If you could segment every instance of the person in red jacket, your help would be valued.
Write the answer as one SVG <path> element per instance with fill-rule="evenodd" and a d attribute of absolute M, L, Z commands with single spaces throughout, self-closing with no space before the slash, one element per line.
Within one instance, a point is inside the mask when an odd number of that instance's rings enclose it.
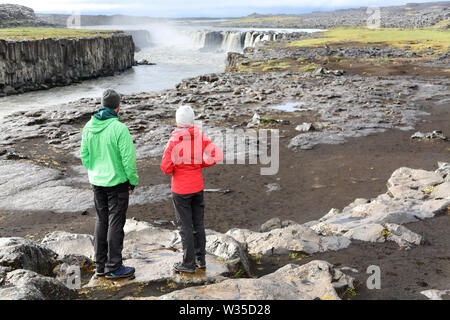
<path fill-rule="evenodd" d="M 172 136 L 168 142 L 161 163 L 161 170 L 166 174 L 172 174 L 171 188 L 177 223 L 180 229 L 183 249 L 183 261 L 174 265 L 174 270 L 178 272 L 195 273 L 195 268 L 206 269 L 205 252 L 206 240 L 204 222 L 204 205 L 202 168 L 213 166 L 223 159 L 223 152 L 202 133 L 199 128 L 194 126 L 195 113 L 190 106 L 181 106 L 176 113 L 177 128 L 172 132 Z"/>

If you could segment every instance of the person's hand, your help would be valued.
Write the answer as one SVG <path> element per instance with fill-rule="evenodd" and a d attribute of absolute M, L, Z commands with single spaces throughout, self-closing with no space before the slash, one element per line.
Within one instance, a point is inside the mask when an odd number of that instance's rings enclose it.
<path fill-rule="evenodd" d="M 130 187 L 129 189 L 129 194 L 132 195 L 133 193 L 133 191 Z"/>

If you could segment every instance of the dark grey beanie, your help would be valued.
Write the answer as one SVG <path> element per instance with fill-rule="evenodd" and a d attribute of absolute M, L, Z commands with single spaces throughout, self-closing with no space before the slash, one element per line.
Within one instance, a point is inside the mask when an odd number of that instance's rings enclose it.
<path fill-rule="evenodd" d="M 120 104 L 121 100 L 121 98 L 119 94 L 115 91 L 111 89 L 107 89 L 103 94 L 102 101 L 102 106 L 107 108 L 114 109 L 118 108 Z"/>

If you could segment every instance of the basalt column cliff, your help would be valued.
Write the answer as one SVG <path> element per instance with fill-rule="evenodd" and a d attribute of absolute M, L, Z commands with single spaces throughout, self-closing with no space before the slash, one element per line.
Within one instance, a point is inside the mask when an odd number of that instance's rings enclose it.
<path fill-rule="evenodd" d="M 110 76 L 133 66 L 135 46 L 131 36 L 121 33 L 112 33 L 114 34 L 89 37 L 54 39 L 26 40 L 18 41 L 0 40 L 0 96 L 66 85 L 88 79 L 104 76 Z"/>

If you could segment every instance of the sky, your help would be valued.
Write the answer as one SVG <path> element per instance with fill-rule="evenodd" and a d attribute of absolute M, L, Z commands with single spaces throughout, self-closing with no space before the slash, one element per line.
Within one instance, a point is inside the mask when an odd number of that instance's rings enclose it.
<path fill-rule="evenodd" d="M 138 0 L 19 0 L 0 0 L 0 3 L 11 3 L 18 4 L 33 8 L 37 13 L 58 13 L 71 14 L 75 12 L 81 12 L 81 14 L 103 14 L 107 15 L 120 14 L 140 16 L 163 17 L 234 17 L 245 16 L 255 12 L 265 14 L 278 14 L 282 13 L 291 14 L 331 10 L 343 8 L 355 8 L 371 6 L 384 6 L 401 5 L 414 2 L 430 2 L 435 0 L 335 0 L 218 0 L 152 0 L 148 1 Z"/>

